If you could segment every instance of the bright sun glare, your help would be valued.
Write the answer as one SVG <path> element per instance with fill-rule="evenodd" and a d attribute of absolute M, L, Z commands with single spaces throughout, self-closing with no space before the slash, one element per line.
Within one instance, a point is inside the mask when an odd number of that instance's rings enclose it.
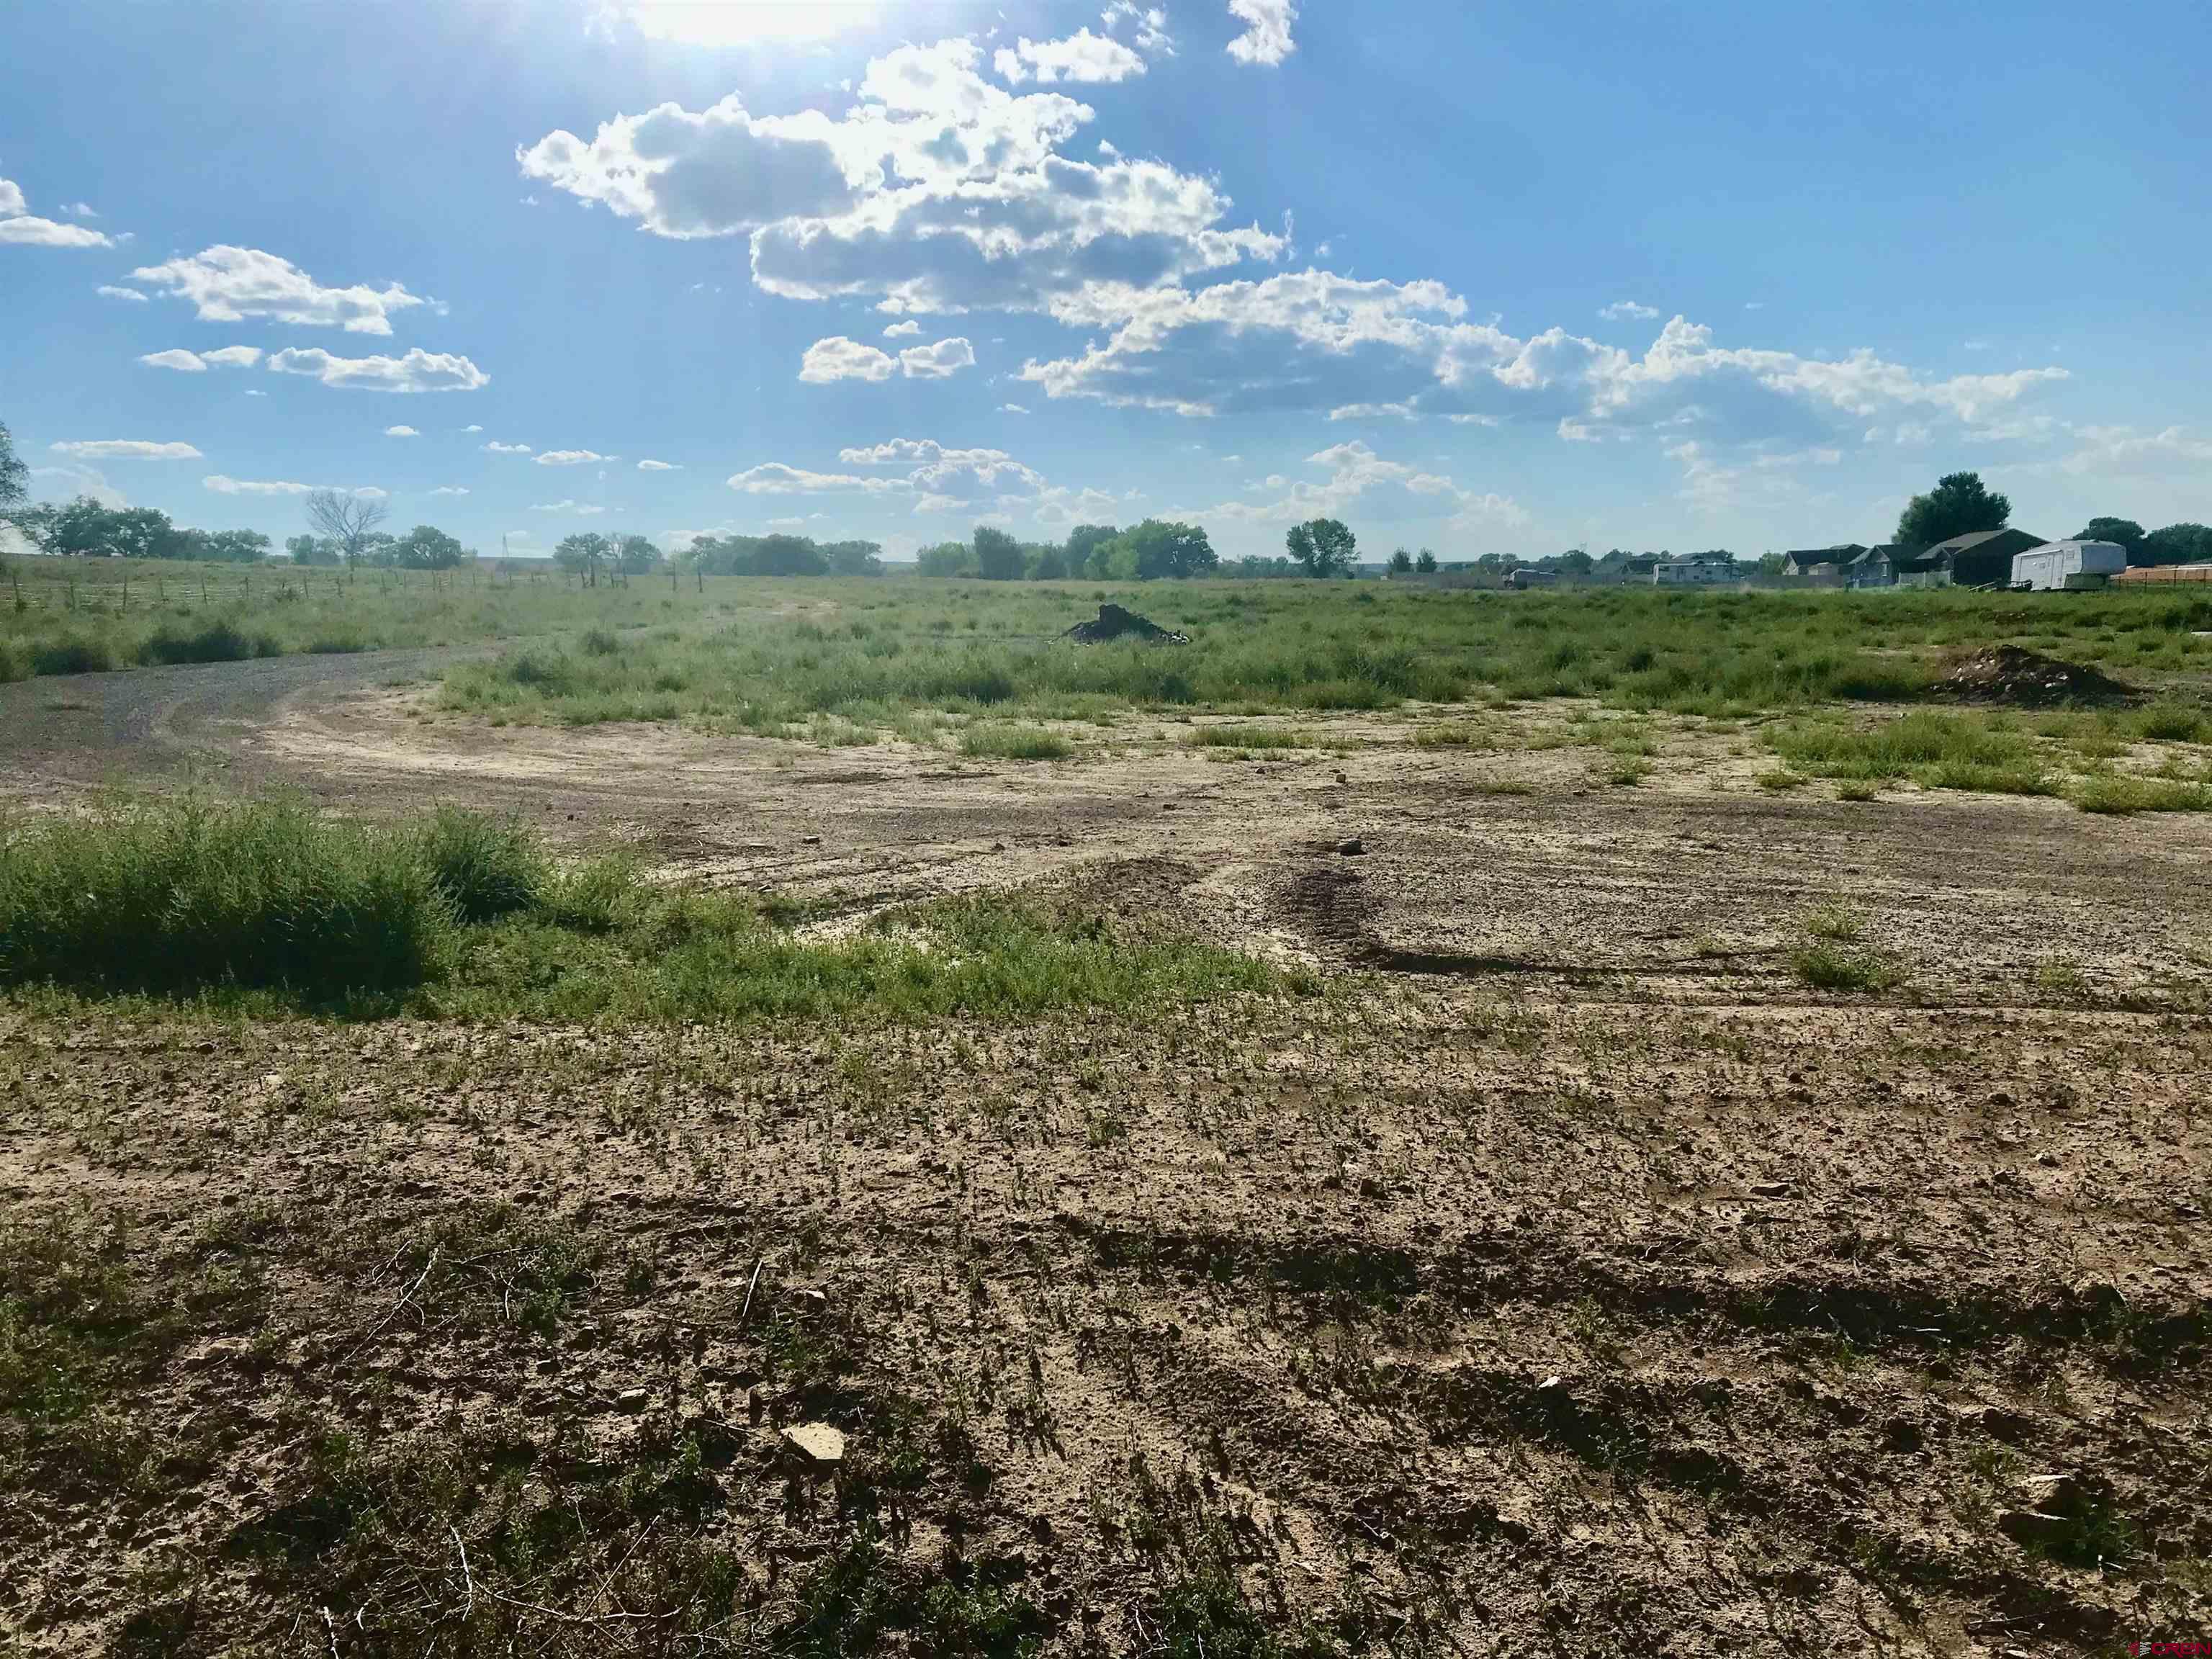
<path fill-rule="evenodd" d="M 823 40 L 874 20 L 882 9 L 880 0 L 623 0 L 606 9 L 627 19 L 649 39 L 709 46 L 735 46 L 768 41 Z"/>

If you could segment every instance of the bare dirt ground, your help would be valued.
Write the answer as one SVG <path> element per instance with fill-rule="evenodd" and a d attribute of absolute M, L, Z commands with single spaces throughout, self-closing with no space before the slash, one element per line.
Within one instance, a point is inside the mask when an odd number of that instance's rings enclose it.
<path fill-rule="evenodd" d="M 1097 1018 L 933 1030 L 246 1026 L 0 1013 L 0 1193 L 12 1252 L 128 1310 L 121 1400 L 70 1470 L 0 1504 L 0 1636 L 30 1651 L 373 1653 L 846 1651 L 1289 1652 L 1312 1630 L 1347 1648 L 1470 1653 L 2105 1653 L 2212 1626 L 2210 1022 L 2212 826 L 2198 817 L 2097 820 L 2050 801 L 1918 793 L 1863 804 L 1758 792 L 1737 737 L 1674 725 L 1641 785 L 1607 787 L 1591 751 L 1410 748 L 1416 715 L 1332 723 L 1350 749 L 1221 762 L 1136 719 L 1071 763 L 979 763 L 905 746 L 833 750 L 662 730 L 501 731 L 425 718 L 388 665 L 351 663 L 345 679 L 117 687 L 144 715 L 119 720 L 93 681 L 3 689 L 11 795 L 49 805 L 115 772 L 292 782 L 341 807 L 380 812 L 441 798 L 517 810 L 580 842 L 617 836 L 706 879 L 847 895 L 852 912 L 926 893 L 1043 878 L 1326 971 L 1327 996 L 1203 1008 L 1148 1030 Z M 1790 966 L 1814 908 L 1843 900 L 1897 980 L 1878 995 L 1810 991 Z M 781 1431 L 809 1420 L 847 1434 L 841 1471 L 797 1470 Z M 668 1609 L 711 1553 L 726 1612 L 704 1628 Z"/>

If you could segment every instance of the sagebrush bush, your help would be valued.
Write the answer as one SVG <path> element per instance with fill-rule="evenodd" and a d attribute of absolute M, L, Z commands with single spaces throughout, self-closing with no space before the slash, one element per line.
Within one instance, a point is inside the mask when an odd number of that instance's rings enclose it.
<path fill-rule="evenodd" d="M 112 647 L 105 638 L 65 637 L 33 642 L 29 651 L 33 673 L 40 676 L 61 676 L 110 671 L 116 665 Z"/>
<path fill-rule="evenodd" d="M 167 993 L 222 985 L 277 988 L 314 998 L 409 988 L 434 975 L 450 945 L 455 915 L 409 835 L 322 820 L 302 805 L 279 800 L 224 807 L 190 800 L 127 805 L 88 817 L 12 821 L 0 833 L 0 981 Z"/>
<path fill-rule="evenodd" d="M 274 638 L 265 633 L 248 634 L 225 619 L 191 630 L 167 624 L 157 629 L 142 641 L 137 651 L 138 661 L 149 665 L 189 664 L 240 660 L 279 654 L 281 648 Z"/>
<path fill-rule="evenodd" d="M 438 891 L 448 900 L 459 921 L 473 924 L 536 906 L 547 893 L 551 866 L 533 836 L 514 821 L 500 822 L 451 806 L 439 807 L 419 834 L 419 853 Z"/>

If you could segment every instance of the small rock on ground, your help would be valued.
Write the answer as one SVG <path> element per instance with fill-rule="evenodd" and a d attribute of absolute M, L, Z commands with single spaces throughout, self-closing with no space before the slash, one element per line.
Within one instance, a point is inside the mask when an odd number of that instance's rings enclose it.
<path fill-rule="evenodd" d="M 842 1432 L 826 1424 L 807 1421 L 784 1431 L 782 1439 L 786 1447 L 805 1465 L 818 1470 L 834 1469 L 842 1462 L 845 1450 L 845 1437 Z"/>

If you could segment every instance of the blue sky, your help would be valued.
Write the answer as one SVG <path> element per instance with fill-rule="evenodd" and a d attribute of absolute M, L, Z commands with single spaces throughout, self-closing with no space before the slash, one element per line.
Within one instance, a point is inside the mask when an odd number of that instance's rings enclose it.
<path fill-rule="evenodd" d="M 1290 522 L 1343 517 L 1370 555 L 1425 544 L 1448 559 L 1575 546 L 1765 549 L 1886 539 L 1906 495 L 1964 466 L 2012 495 L 2016 524 L 2062 536 L 2094 514 L 2212 520 L 2211 109 L 2212 13 L 2199 0 L 2078 5 L 1607 3 L 1556 6 L 1176 0 L 1161 5 L 554 0 L 161 5 L 17 0 L 0 76 L 0 412 L 47 497 L 91 489 L 203 526 L 298 532 L 304 487 L 385 490 L 395 527 L 436 522 L 481 550 L 543 550 L 574 529 L 863 535 L 898 557 L 991 518 L 1027 539 L 1158 514 L 1202 520 L 1224 553 L 1278 552 Z"/>

